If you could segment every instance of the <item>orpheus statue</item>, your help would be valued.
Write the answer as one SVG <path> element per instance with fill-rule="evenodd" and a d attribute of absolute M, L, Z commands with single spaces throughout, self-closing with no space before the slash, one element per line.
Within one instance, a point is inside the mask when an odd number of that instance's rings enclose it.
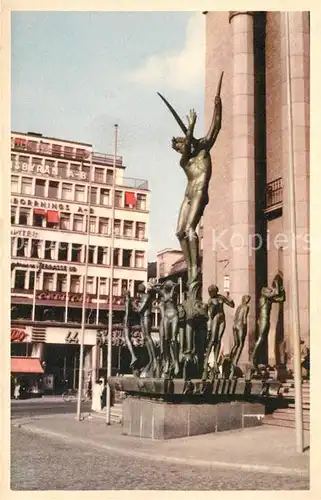
<path fill-rule="evenodd" d="M 252 357 L 252 367 L 253 369 L 257 368 L 258 364 L 258 353 L 261 346 L 263 342 L 267 337 L 270 329 L 270 319 L 272 304 L 275 303 L 285 302 L 285 293 L 281 279 L 277 277 L 273 281 L 272 288 L 268 287 L 263 287 L 261 291 L 261 295 L 259 301 L 259 315 L 257 324 L 258 332 L 258 338 L 253 350 Z"/>
<path fill-rule="evenodd" d="M 130 293 L 130 291 L 126 290 L 124 296 L 125 294 L 125 303 L 124 328 L 124 335 L 126 344 L 131 355 L 131 360 L 130 367 L 133 367 L 137 360 L 137 357 L 135 356 L 133 346 L 130 337 L 130 332 L 132 323 L 133 307 L 132 299 Z"/>
<path fill-rule="evenodd" d="M 214 363 L 213 372 L 215 375 L 218 371 L 218 363 L 220 352 L 222 338 L 225 330 L 226 322 L 225 320 L 224 305 L 234 308 L 234 301 L 229 298 L 229 293 L 224 296 L 218 293 L 219 289 L 216 285 L 212 285 L 207 289 L 210 297 L 208 301 L 208 324 L 209 338 L 206 351 L 204 363 L 203 380 L 206 380 L 207 376 L 208 362 L 212 350 L 214 347 Z"/>
<path fill-rule="evenodd" d="M 139 302 L 137 309 L 140 315 L 140 319 L 141 329 L 143 337 L 148 353 L 149 358 L 149 362 L 143 370 L 140 375 L 144 377 L 149 376 L 154 376 L 157 369 L 157 360 L 156 356 L 154 343 L 151 336 L 151 321 L 152 305 L 153 301 L 152 292 L 151 288 L 147 289 L 143 283 L 138 286 Z"/>
<path fill-rule="evenodd" d="M 249 310 L 249 303 L 251 299 L 250 295 L 243 295 L 241 304 L 237 307 L 236 312 L 234 317 L 233 330 L 234 344 L 231 350 L 229 357 L 233 367 L 232 370 L 232 374 L 234 374 L 235 368 L 237 365 L 243 349 L 247 333 L 247 321 Z"/>
<path fill-rule="evenodd" d="M 222 72 L 219 82 L 215 99 L 214 111 L 210 127 L 206 136 L 197 140 L 193 135 L 197 116 L 194 110 L 190 110 L 189 116 L 187 117 L 188 127 L 186 126 L 172 107 L 163 96 L 159 92 L 158 94 L 165 103 L 171 112 L 185 135 L 184 137 L 173 137 L 172 142 L 172 146 L 174 150 L 181 154 L 180 164 L 184 171 L 187 177 L 187 186 L 182 204 L 180 209 L 176 234 L 179 240 L 182 251 L 187 265 L 188 275 L 188 286 L 191 297 L 192 293 L 195 298 L 199 296 L 200 282 L 199 242 L 196 230 L 205 208 L 209 200 L 208 195 L 208 187 L 212 172 L 212 168 L 210 151 L 214 144 L 221 128 L 222 114 L 222 107 L 220 95 L 223 74 Z"/>
<path fill-rule="evenodd" d="M 152 288 L 157 290 L 161 300 L 160 307 L 161 316 L 160 331 L 160 336 L 161 352 L 163 360 L 163 377 L 169 377 L 172 366 L 175 375 L 179 374 L 178 349 L 178 343 L 177 343 L 179 319 L 179 314 L 175 298 L 175 292 L 178 285 L 171 280 L 167 280 L 162 286 L 157 285 Z"/>

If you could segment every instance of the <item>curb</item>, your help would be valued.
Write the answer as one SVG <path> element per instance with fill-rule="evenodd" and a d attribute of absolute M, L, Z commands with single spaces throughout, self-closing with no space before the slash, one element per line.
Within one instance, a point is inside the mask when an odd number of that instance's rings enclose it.
<path fill-rule="evenodd" d="M 231 469 L 260 472 L 278 475 L 299 476 L 305 476 L 309 477 L 309 471 L 300 469 L 282 467 L 278 466 L 262 465 L 233 462 L 228 462 L 198 459 L 194 458 L 184 458 L 172 456 L 161 455 L 126 449 L 104 444 L 88 439 L 77 438 L 69 435 L 48 430 L 26 423 L 21 423 L 15 426 L 27 431 L 47 437 L 51 437 L 77 444 L 88 445 L 92 447 L 120 454 L 153 461 L 175 463 L 179 464 L 213 468 L 218 467 L 227 469 Z"/>

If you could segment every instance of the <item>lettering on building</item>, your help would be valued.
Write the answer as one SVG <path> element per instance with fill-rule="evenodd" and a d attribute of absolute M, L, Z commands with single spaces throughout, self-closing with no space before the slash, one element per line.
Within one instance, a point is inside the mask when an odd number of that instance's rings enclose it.
<path fill-rule="evenodd" d="M 87 172 L 82 171 L 80 170 L 76 171 L 72 170 L 68 170 L 64 171 L 64 176 L 59 175 L 58 167 L 55 166 L 43 165 L 33 163 L 21 162 L 17 161 L 12 163 L 11 170 L 14 172 L 22 172 L 30 174 L 36 174 L 44 175 L 50 177 L 61 177 L 71 179 L 83 180 L 87 180 Z"/>
<path fill-rule="evenodd" d="M 36 299 L 41 300 L 62 301 L 66 301 L 66 294 L 65 292 L 43 291 L 42 292 L 38 292 L 36 295 Z M 83 294 L 74 293 L 70 293 L 69 292 L 68 297 L 69 302 L 80 303 L 82 303 L 83 298 Z M 91 302 L 91 297 L 87 296 L 86 301 L 87 302 Z"/>
<path fill-rule="evenodd" d="M 77 344 L 79 343 L 78 332 L 75 332 L 69 331 L 65 339 L 65 342 L 71 344 Z"/>
<path fill-rule="evenodd" d="M 18 205 L 26 207 L 35 208 L 54 210 L 66 212 L 72 212 L 77 211 L 75 212 L 85 213 L 89 211 L 87 207 L 71 205 L 66 203 L 61 203 L 26 198 L 12 197 L 11 200 L 11 205 Z M 93 214 L 95 209 L 91 208 L 89 213 Z"/>
<path fill-rule="evenodd" d="M 39 234 L 38 232 L 33 230 L 17 229 L 11 229 L 11 236 L 21 237 L 28 238 L 33 238 L 37 239 L 39 238 Z"/>
<path fill-rule="evenodd" d="M 11 342 L 21 342 L 25 340 L 25 339 L 28 335 L 25 330 L 25 327 L 16 326 L 12 326 L 14 327 L 11 327 Z"/>
<path fill-rule="evenodd" d="M 77 268 L 73 266 L 69 267 L 69 269 L 67 265 L 60 265 L 41 263 L 33 264 L 35 263 L 29 263 L 21 262 L 17 261 L 19 262 L 12 262 L 11 267 L 11 269 L 18 267 L 35 269 L 39 271 L 42 269 L 49 270 L 54 270 L 68 272 L 68 270 L 71 272 L 77 272 Z"/>

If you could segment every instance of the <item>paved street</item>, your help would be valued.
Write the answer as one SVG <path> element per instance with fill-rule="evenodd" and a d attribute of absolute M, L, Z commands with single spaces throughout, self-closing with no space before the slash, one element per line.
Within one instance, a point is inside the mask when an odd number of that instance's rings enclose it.
<path fill-rule="evenodd" d="M 36 399 L 14 400 L 11 401 L 11 419 L 41 415 L 76 413 L 77 404 L 75 402 L 67 403 L 63 401 L 62 397 L 56 396 L 58 397 L 47 397 Z M 81 404 L 81 409 L 88 412 L 92 403 L 88 402 L 85 402 Z"/>
<path fill-rule="evenodd" d="M 178 490 L 247 490 L 264 489 L 268 490 L 297 489 L 309 489 L 308 477 L 296 477 L 287 475 L 263 473 L 255 471 L 236 470 L 208 467 L 201 467 L 134 458 L 80 443 L 76 444 L 50 437 L 43 437 L 25 430 L 13 427 L 11 439 L 12 452 L 11 461 L 11 488 L 15 490 L 107 490 L 111 489 Z"/>

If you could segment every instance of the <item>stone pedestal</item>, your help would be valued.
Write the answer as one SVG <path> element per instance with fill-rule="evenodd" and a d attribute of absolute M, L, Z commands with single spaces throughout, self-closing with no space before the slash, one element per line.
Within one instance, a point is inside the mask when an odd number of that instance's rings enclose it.
<path fill-rule="evenodd" d="M 212 404 L 170 403 L 146 398 L 128 397 L 123 402 L 123 411 L 122 432 L 126 435 L 160 440 L 183 437 L 244 428 L 261 425 L 265 412 L 264 404 L 258 403 L 235 401 Z"/>

